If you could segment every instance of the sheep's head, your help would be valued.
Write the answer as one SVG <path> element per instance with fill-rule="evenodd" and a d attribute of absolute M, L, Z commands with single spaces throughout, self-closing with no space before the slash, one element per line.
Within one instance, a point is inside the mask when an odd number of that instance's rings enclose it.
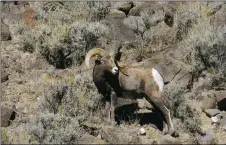
<path fill-rule="evenodd" d="M 116 53 L 116 55 L 112 53 L 112 54 L 107 53 L 104 49 L 98 48 L 94 48 L 90 50 L 86 55 L 85 59 L 85 63 L 88 68 L 92 68 L 90 66 L 90 60 L 92 57 L 96 57 L 95 64 L 98 65 L 103 65 L 105 69 L 104 71 L 106 71 L 110 72 L 114 74 L 117 74 L 119 70 L 117 64 L 117 59 L 118 55 Z"/>

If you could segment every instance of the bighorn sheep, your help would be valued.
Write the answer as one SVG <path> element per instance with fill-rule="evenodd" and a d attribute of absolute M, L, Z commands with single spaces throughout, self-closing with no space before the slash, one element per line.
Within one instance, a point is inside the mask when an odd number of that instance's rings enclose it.
<path fill-rule="evenodd" d="M 106 107 L 111 102 L 109 114 L 110 120 L 114 119 L 114 111 L 115 101 L 113 96 L 115 96 L 111 94 L 111 87 L 118 97 L 123 97 L 123 93 L 129 91 L 127 92 L 131 92 L 141 93 L 145 94 L 146 98 L 149 103 L 153 103 L 163 114 L 166 120 L 168 127 L 168 134 L 174 134 L 174 129 L 170 114 L 170 112 L 164 104 L 163 99 L 161 96 L 163 89 L 164 84 L 163 79 L 156 69 L 152 68 L 126 67 L 122 67 L 118 66 L 118 61 L 120 58 L 119 50 L 115 55 L 111 55 L 107 53 L 104 49 L 98 48 L 94 48 L 86 54 L 85 63 L 88 68 L 90 68 L 90 59 L 95 56 L 98 58 L 95 61 L 95 65 L 93 69 L 93 80 L 98 90 L 106 99 Z"/>

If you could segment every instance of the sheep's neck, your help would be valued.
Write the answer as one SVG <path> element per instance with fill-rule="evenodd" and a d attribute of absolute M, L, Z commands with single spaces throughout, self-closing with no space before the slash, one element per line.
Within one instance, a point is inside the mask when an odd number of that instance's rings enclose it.
<path fill-rule="evenodd" d="M 93 77 L 97 78 L 101 78 L 104 77 L 104 66 L 100 65 L 95 65 L 93 71 Z"/>

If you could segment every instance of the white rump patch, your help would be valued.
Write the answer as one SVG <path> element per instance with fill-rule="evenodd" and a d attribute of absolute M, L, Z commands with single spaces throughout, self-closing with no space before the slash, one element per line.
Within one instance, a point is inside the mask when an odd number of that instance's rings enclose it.
<path fill-rule="evenodd" d="M 162 93 L 163 89 L 164 83 L 163 79 L 159 73 L 156 69 L 152 68 L 152 74 L 154 78 L 155 81 L 159 87 L 159 88 Z"/>

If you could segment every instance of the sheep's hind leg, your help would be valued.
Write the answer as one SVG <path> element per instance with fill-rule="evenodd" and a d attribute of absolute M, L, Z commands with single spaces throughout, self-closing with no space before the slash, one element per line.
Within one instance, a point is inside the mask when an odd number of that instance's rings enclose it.
<path fill-rule="evenodd" d="M 149 102 L 149 103 L 153 102 L 156 107 L 162 112 L 166 120 L 166 122 L 168 126 L 168 134 L 173 135 L 175 132 L 171 118 L 170 112 L 164 104 L 164 103 L 161 97 L 160 98 L 160 94 L 156 92 L 157 93 L 153 93 L 147 94 L 147 99 Z"/>

